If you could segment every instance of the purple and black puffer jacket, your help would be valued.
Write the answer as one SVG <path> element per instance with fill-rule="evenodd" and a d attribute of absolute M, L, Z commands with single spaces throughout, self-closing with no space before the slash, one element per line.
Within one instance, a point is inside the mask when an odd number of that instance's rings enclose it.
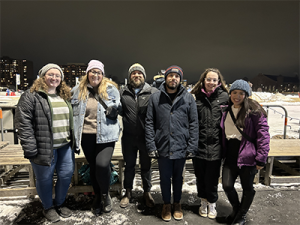
<path fill-rule="evenodd" d="M 267 118 L 263 115 L 259 115 L 251 113 L 245 118 L 245 127 L 243 130 L 247 135 L 256 140 L 257 150 L 254 144 L 246 139 L 245 137 L 242 137 L 239 152 L 237 164 L 238 167 L 247 166 L 264 165 L 266 162 L 270 148 L 269 146 L 270 140 L 269 127 L 267 122 Z M 224 124 L 228 111 L 223 113 L 220 125 L 222 129 L 223 158 L 225 158 L 227 149 L 227 144 L 225 132 L 225 128 Z"/>

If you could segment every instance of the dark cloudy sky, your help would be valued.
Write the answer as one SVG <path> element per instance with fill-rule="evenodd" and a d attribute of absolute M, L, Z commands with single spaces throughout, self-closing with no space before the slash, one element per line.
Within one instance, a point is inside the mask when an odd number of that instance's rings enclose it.
<path fill-rule="evenodd" d="M 1 0 L 1 56 L 8 56 L 19 59 L 25 58 L 34 62 L 34 68 L 35 74 L 44 65 L 50 61 L 58 64 L 77 63 L 87 63 L 91 59 L 97 59 L 103 62 L 105 66 L 106 74 L 120 77 L 120 79 L 127 77 L 127 71 L 131 64 L 138 62 L 145 67 L 148 78 L 153 76 L 159 71 L 173 64 L 181 66 L 188 81 L 196 81 L 205 68 L 212 67 L 219 68 L 226 80 L 230 82 L 238 78 L 248 77 L 252 78 L 261 72 L 267 74 L 293 76 L 299 73 L 299 13 L 300 7 L 298 1 L 188 1 L 50 1 L 2 1 Z"/>

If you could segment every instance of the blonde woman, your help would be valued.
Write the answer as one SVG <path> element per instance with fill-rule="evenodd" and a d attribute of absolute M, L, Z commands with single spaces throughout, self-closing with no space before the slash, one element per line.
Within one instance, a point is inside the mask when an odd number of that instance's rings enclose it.
<path fill-rule="evenodd" d="M 42 203 L 44 216 L 51 222 L 56 222 L 60 220 L 59 216 L 64 217 L 70 217 L 72 213 L 64 204 L 68 189 L 70 184 L 74 169 L 74 150 L 73 152 L 74 138 L 72 112 L 72 108 L 69 102 L 71 96 L 70 89 L 64 81 L 64 75 L 60 67 L 55 64 L 49 63 L 40 69 L 39 74 L 39 78 L 35 80 L 30 90 L 25 91 L 21 96 L 16 109 L 15 124 L 22 147 L 24 151 L 24 157 L 30 160 L 34 172 L 36 177 L 36 189 Z M 57 176 L 57 181 L 55 187 L 55 198 L 53 202 L 52 196 L 53 178 L 54 170 L 56 170 Z"/>
<path fill-rule="evenodd" d="M 72 98 L 71 103 L 73 107 L 74 117 L 74 123 L 76 143 L 76 149 L 82 148 L 86 158 L 90 166 L 90 174 L 93 187 L 95 194 L 95 198 L 92 207 L 92 211 L 95 215 L 99 215 L 103 211 L 109 213 L 112 209 L 111 198 L 109 194 L 110 178 L 111 171 L 110 164 L 111 158 L 114 150 L 115 144 L 119 137 L 120 131 L 120 126 L 117 118 L 108 118 L 106 114 L 107 110 L 101 101 L 103 101 L 106 106 L 116 110 L 121 108 L 119 91 L 118 91 L 117 84 L 105 77 L 104 67 L 103 63 L 97 60 L 91 60 L 88 65 L 85 76 L 84 76 L 79 84 L 72 89 Z"/>

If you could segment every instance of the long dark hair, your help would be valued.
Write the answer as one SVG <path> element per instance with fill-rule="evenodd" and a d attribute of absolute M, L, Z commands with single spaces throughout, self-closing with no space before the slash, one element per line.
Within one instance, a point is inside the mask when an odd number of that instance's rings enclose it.
<path fill-rule="evenodd" d="M 245 96 L 243 103 L 241 104 L 241 108 L 237 115 L 236 125 L 240 127 L 241 128 L 245 128 L 245 118 L 249 116 L 249 114 L 254 114 L 267 117 L 267 113 L 266 112 L 263 108 L 257 101 L 250 98 L 246 95 Z M 233 104 L 230 97 L 229 99 L 229 107 L 232 107 Z"/>
<path fill-rule="evenodd" d="M 227 92 L 229 91 L 226 89 L 224 79 L 222 75 L 218 69 L 214 68 L 207 68 L 200 76 L 199 80 L 195 85 L 191 92 L 192 94 L 199 95 L 197 94 L 201 93 L 201 89 L 204 88 L 204 80 L 209 72 L 214 72 L 218 74 L 219 81 L 218 85 L 221 84 L 220 87 L 222 89 Z"/>

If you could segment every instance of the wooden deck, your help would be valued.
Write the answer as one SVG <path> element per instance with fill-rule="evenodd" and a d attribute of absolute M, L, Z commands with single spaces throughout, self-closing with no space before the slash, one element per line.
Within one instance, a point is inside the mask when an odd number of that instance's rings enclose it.
<path fill-rule="evenodd" d="M 300 173 L 296 170 L 292 168 L 288 165 L 291 157 L 296 161 L 300 167 L 300 139 L 271 139 L 270 144 L 270 150 L 266 166 L 266 172 L 264 177 L 264 181 L 266 185 L 270 185 L 272 183 L 284 183 L 282 182 L 291 183 L 300 183 Z M 274 166 L 278 167 L 286 172 L 292 176 L 276 176 L 272 175 Z M 289 160 L 283 160 L 282 157 L 289 157 Z"/>
<path fill-rule="evenodd" d="M 1 174 L 0 179 L 0 186 L 1 184 L 0 193 L 0 197 L 14 196 L 35 195 L 37 194 L 35 186 L 35 179 L 33 171 L 29 160 L 24 158 L 22 149 L 21 145 L 8 145 L 8 142 L 0 142 L 0 166 L 4 166 L 6 168 L 4 173 Z M 81 165 L 87 163 L 82 151 L 80 155 L 75 154 L 75 168 L 72 182 L 69 189 L 69 193 L 93 192 L 93 186 L 79 185 L 79 178 L 78 171 Z M 29 187 L 21 188 L 16 188 L 12 189 L 8 188 L 2 188 L 3 184 L 18 172 L 24 168 L 28 171 L 29 175 Z M 110 189 L 120 191 L 121 193 L 123 181 L 123 172 L 124 162 L 120 142 L 116 142 L 114 153 L 112 157 L 112 161 L 118 163 L 119 173 L 119 180 L 120 182 L 110 187 L 112 188 Z"/>

